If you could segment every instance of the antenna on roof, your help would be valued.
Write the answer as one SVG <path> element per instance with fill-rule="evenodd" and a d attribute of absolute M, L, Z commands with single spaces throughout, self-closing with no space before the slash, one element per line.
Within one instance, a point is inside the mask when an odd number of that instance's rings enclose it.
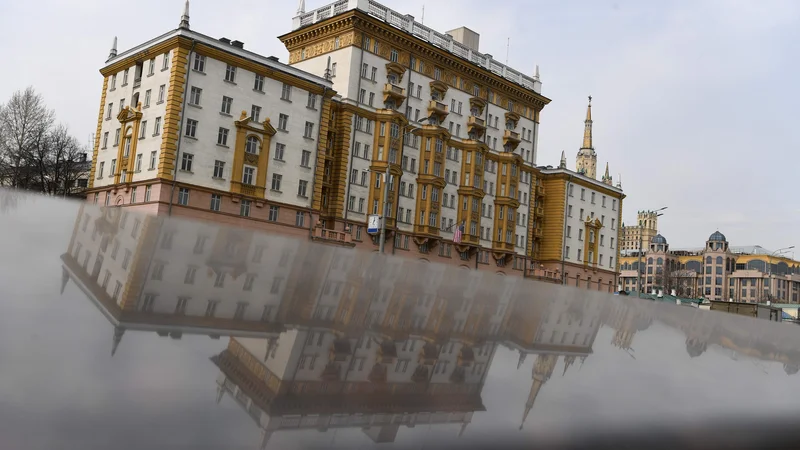
<path fill-rule="evenodd" d="M 421 22 L 424 26 L 424 22 L 425 8 L 424 3 L 422 6 L 422 11 Z"/>
<path fill-rule="evenodd" d="M 507 40 L 507 51 L 505 64 L 508 65 L 509 54 L 510 50 L 510 37 L 508 37 Z"/>

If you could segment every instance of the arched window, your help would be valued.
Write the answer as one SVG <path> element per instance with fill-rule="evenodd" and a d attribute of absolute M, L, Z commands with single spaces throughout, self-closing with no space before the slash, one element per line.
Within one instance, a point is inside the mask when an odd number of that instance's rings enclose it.
<path fill-rule="evenodd" d="M 130 155 L 132 139 L 132 129 L 133 128 L 129 127 L 126 130 L 125 138 L 124 155 L 126 157 Z"/>
<path fill-rule="evenodd" d="M 258 139 L 254 136 L 249 136 L 246 141 L 246 144 L 245 149 L 246 153 L 254 154 L 258 154 L 259 143 Z"/>
<path fill-rule="evenodd" d="M 652 257 L 648 258 L 647 263 L 647 264 L 652 265 L 653 263 L 653 259 Z"/>
<path fill-rule="evenodd" d="M 718 265 L 722 265 L 723 263 L 723 257 L 719 256 L 716 259 L 716 264 Z"/>
<path fill-rule="evenodd" d="M 712 259 L 709 255 L 706 259 L 706 264 L 712 264 Z"/>
<path fill-rule="evenodd" d="M 662 266 L 663 264 L 663 258 L 659 257 L 657 260 L 657 265 Z"/>

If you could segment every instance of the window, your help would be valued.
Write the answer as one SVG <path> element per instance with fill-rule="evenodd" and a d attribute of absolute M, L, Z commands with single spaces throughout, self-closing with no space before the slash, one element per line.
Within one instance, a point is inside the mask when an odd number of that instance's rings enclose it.
<path fill-rule="evenodd" d="M 157 103 L 163 103 L 165 99 L 165 91 L 166 85 L 161 85 L 159 88 L 158 98 Z"/>
<path fill-rule="evenodd" d="M 153 136 L 156 136 L 160 134 L 161 126 L 161 117 L 158 117 L 155 119 L 154 126 Z"/>
<path fill-rule="evenodd" d="M 195 55 L 193 69 L 193 70 L 204 73 L 206 57 L 202 55 L 196 54 Z"/>
<path fill-rule="evenodd" d="M 285 144 L 280 143 L 276 143 L 274 155 L 274 159 L 279 161 L 283 161 L 284 159 Z"/>
<path fill-rule="evenodd" d="M 235 82 L 236 72 L 236 67 L 229 64 L 226 66 L 225 81 L 233 83 Z"/>
<path fill-rule="evenodd" d="M 149 89 L 145 91 L 144 107 L 148 107 L 150 106 L 151 96 L 151 89 Z"/>
<path fill-rule="evenodd" d="M 137 153 L 135 164 L 135 170 L 136 172 L 140 172 L 141 171 L 142 159 L 143 156 L 140 152 L 138 155 Z"/>
<path fill-rule="evenodd" d="M 295 225 L 298 227 L 302 227 L 304 226 L 305 214 L 303 211 L 297 211 L 296 214 L 296 221 Z"/>
<path fill-rule="evenodd" d="M 298 196 L 303 197 L 307 197 L 307 189 L 308 181 L 304 180 L 299 180 L 298 187 Z"/>
<path fill-rule="evenodd" d="M 164 53 L 162 57 L 162 71 L 167 70 L 169 67 L 169 52 L 165 53 Z"/>
<path fill-rule="evenodd" d="M 189 189 L 185 188 L 179 188 L 178 197 L 178 204 L 181 205 L 188 205 L 189 197 Z"/>
<path fill-rule="evenodd" d="M 254 154 L 258 154 L 258 151 L 260 142 L 256 137 L 251 135 L 247 137 L 246 141 L 245 150 L 246 153 Z"/>
<path fill-rule="evenodd" d="M 218 194 L 213 194 L 212 193 L 211 198 L 210 210 L 215 211 L 220 211 L 221 201 L 221 196 Z"/>
<path fill-rule="evenodd" d="M 270 221 L 275 222 L 278 220 L 279 214 L 279 208 L 280 207 L 272 205 L 274 206 L 270 206 L 269 210 L 268 219 Z"/>
<path fill-rule="evenodd" d="M 128 84 L 128 79 L 129 71 L 127 68 L 123 73 L 123 77 L 122 86 L 124 86 Z"/>
<path fill-rule="evenodd" d="M 230 114 L 233 100 L 231 97 L 223 96 L 222 99 L 221 109 L 220 112 L 224 114 Z"/>
<path fill-rule="evenodd" d="M 247 217 L 251 216 L 250 215 L 251 201 L 249 200 L 241 200 L 240 205 L 240 216 Z"/>
<path fill-rule="evenodd" d="M 223 178 L 224 171 L 224 167 L 225 163 L 223 161 L 217 160 L 216 159 L 214 166 L 213 173 L 213 177 L 216 178 Z"/>
<path fill-rule="evenodd" d="M 274 173 L 272 177 L 271 188 L 272 190 L 277 191 L 279 192 L 281 187 L 282 175 L 277 173 Z"/>
<path fill-rule="evenodd" d="M 307 121 L 305 124 L 304 137 L 309 139 L 313 139 L 313 135 L 314 125 L 312 122 Z"/>
<path fill-rule="evenodd" d="M 115 132 L 115 137 L 113 146 L 115 146 L 115 147 L 119 145 L 120 137 L 120 132 L 121 132 L 120 128 L 117 128 Z"/>
<path fill-rule="evenodd" d="M 188 153 L 184 153 L 182 156 L 181 166 L 181 170 L 189 172 L 192 172 L 193 154 Z"/>
<path fill-rule="evenodd" d="M 98 171 L 98 179 L 102 179 L 103 175 L 104 165 L 105 164 L 104 162 L 100 162 L 99 168 Z"/>
<path fill-rule="evenodd" d="M 291 101 L 292 86 L 285 83 L 282 86 L 281 100 Z"/>
<path fill-rule="evenodd" d="M 264 80 L 264 76 L 257 74 L 255 74 L 254 83 L 254 90 L 256 91 L 263 92 Z"/>
<path fill-rule="evenodd" d="M 195 138 L 196 136 L 196 131 L 198 123 L 198 121 L 193 119 L 188 119 L 187 118 L 185 136 Z"/>
<path fill-rule="evenodd" d="M 371 71 L 371 75 L 370 79 L 373 81 L 377 80 L 376 79 L 377 73 L 377 67 L 373 67 Z"/>
<path fill-rule="evenodd" d="M 145 189 L 145 196 L 144 200 L 145 202 L 149 202 L 151 198 L 152 185 L 147 185 Z"/>
<path fill-rule="evenodd" d="M 316 109 L 316 95 L 310 92 L 308 94 L 307 107 L 312 109 Z"/>
<path fill-rule="evenodd" d="M 369 66 L 367 63 L 363 63 L 362 65 L 361 72 L 361 76 L 362 78 L 366 78 L 368 73 Z"/>
<path fill-rule="evenodd" d="M 109 136 L 109 132 L 105 132 L 103 135 L 102 148 L 105 149 L 107 148 L 107 144 Z"/>
<path fill-rule="evenodd" d="M 242 183 L 246 185 L 254 185 L 253 181 L 255 172 L 255 168 L 251 166 L 244 166 L 243 171 L 242 179 Z"/>
<path fill-rule="evenodd" d="M 116 174 L 116 159 L 112 159 L 110 166 L 110 170 L 109 175 L 112 176 Z"/>
<path fill-rule="evenodd" d="M 148 170 L 154 170 L 156 165 L 156 159 L 157 151 L 151 151 L 150 158 L 149 166 Z"/>
<path fill-rule="evenodd" d="M 147 126 L 147 121 L 142 121 L 140 127 L 140 134 L 139 139 L 144 139 L 145 137 L 146 130 Z"/>
<path fill-rule="evenodd" d="M 109 89 L 110 91 L 115 90 L 116 86 L 117 75 L 115 74 L 113 75 L 112 75 Z"/>
<path fill-rule="evenodd" d="M 227 146 L 227 142 L 229 131 L 228 129 L 221 127 L 220 127 L 218 131 L 218 136 L 217 145 L 226 146 Z"/>
<path fill-rule="evenodd" d="M 300 165 L 303 167 L 310 167 L 310 160 L 311 152 L 307 150 L 303 150 L 302 152 Z"/>
<path fill-rule="evenodd" d="M 256 105 L 252 105 L 251 110 L 251 121 L 258 122 L 259 122 L 260 115 L 261 111 L 261 107 Z"/>
<path fill-rule="evenodd" d="M 278 129 L 283 131 L 287 131 L 288 123 L 288 119 L 289 119 L 288 115 L 282 114 L 279 115 Z"/>

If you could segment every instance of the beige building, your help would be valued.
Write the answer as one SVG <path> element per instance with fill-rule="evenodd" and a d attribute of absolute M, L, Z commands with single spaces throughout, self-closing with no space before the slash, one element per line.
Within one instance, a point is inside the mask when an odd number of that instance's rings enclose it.
<path fill-rule="evenodd" d="M 620 250 L 624 252 L 637 251 L 641 248 L 646 250 L 649 244 L 658 232 L 657 220 L 658 214 L 653 211 L 639 211 L 637 214 L 637 225 L 623 225 L 622 230 L 622 241 Z"/>
<path fill-rule="evenodd" d="M 699 249 L 671 250 L 665 238 L 659 234 L 654 237 L 642 257 L 641 275 L 642 291 L 648 293 L 672 293 L 682 297 L 747 302 L 800 303 L 800 262 L 771 252 L 759 246 L 731 247 L 725 236 L 717 230 L 708 239 L 704 247 Z M 626 291 L 637 291 L 638 256 L 623 256 L 620 286 Z"/>

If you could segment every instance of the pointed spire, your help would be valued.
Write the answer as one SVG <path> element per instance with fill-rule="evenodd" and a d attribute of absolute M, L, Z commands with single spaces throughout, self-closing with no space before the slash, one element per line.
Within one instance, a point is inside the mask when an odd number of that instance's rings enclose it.
<path fill-rule="evenodd" d="M 538 63 L 535 67 L 535 71 L 534 78 L 535 80 L 540 81 L 540 72 Z"/>
<path fill-rule="evenodd" d="M 274 431 L 270 430 L 262 429 L 262 433 L 260 445 L 260 449 L 262 450 L 266 449 L 272 435 Z"/>
<path fill-rule="evenodd" d="M 305 0 L 300 0 L 299 3 L 297 13 L 298 16 L 305 13 Z"/>
<path fill-rule="evenodd" d="M 562 149 L 562 153 L 560 163 L 560 168 L 565 169 L 567 168 L 567 162 L 565 154 L 565 153 Z"/>
<path fill-rule="evenodd" d="M 593 149 L 592 142 L 592 128 L 591 105 L 591 101 L 592 97 L 590 96 L 587 98 L 589 99 L 586 116 L 585 123 L 585 127 L 583 143 L 582 148 L 589 149 Z"/>
<path fill-rule="evenodd" d="M 179 26 L 180 27 L 178 28 L 190 30 L 189 13 L 189 0 L 186 0 L 185 3 L 183 15 L 181 16 L 181 20 Z"/>
<path fill-rule="evenodd" d="M 564 359 L 564 367 L 562 375 L 563 376 L 565 375 L 569 367 L 574 364 L 575 360 L 575 356 L 566 356 Z"/>
<path fill-rule="evenodd" d="M 114 36 L 112 44 L 107 61 L 117 56 L 117 46 L 118 40 L 117 36 Z"/>
<path fill-rule="evenodd" d="M 517 366 L 517 369 L 519 369 L 524 362 L 526 357 L 526 353 L 523 353 L 521 350 Z"/>
<path fill-rule="evenodd" d="M 603 177 L 602 178 L 602 182 L 610 186 L 613 186 L 613 181 L 611 175 L 610 177 L 609 169 L 609 165 L 607 161 L 607 163 L 605 173 Z"/>
<path fill-rule="evenodd" d="M 464 433 L 466 429 L 469 424 L 469 422 L 464 422 L 462 425 L 458 434 L 458 437 L 461 437 Z"/>
<path fill-rule="evenodd" d="M 331 62 L 331 58 L 332 57 L 328 56 L 326 69 L 324 74 L 324 78 L 329 81 L 330 81 L 332 77 Z"/>
<path fill-rule="evenodd" d="M 622 189 L 621 176 L 621 174 L 618 174 L 618 179 L 616 187 L 619 189 Z"/>

